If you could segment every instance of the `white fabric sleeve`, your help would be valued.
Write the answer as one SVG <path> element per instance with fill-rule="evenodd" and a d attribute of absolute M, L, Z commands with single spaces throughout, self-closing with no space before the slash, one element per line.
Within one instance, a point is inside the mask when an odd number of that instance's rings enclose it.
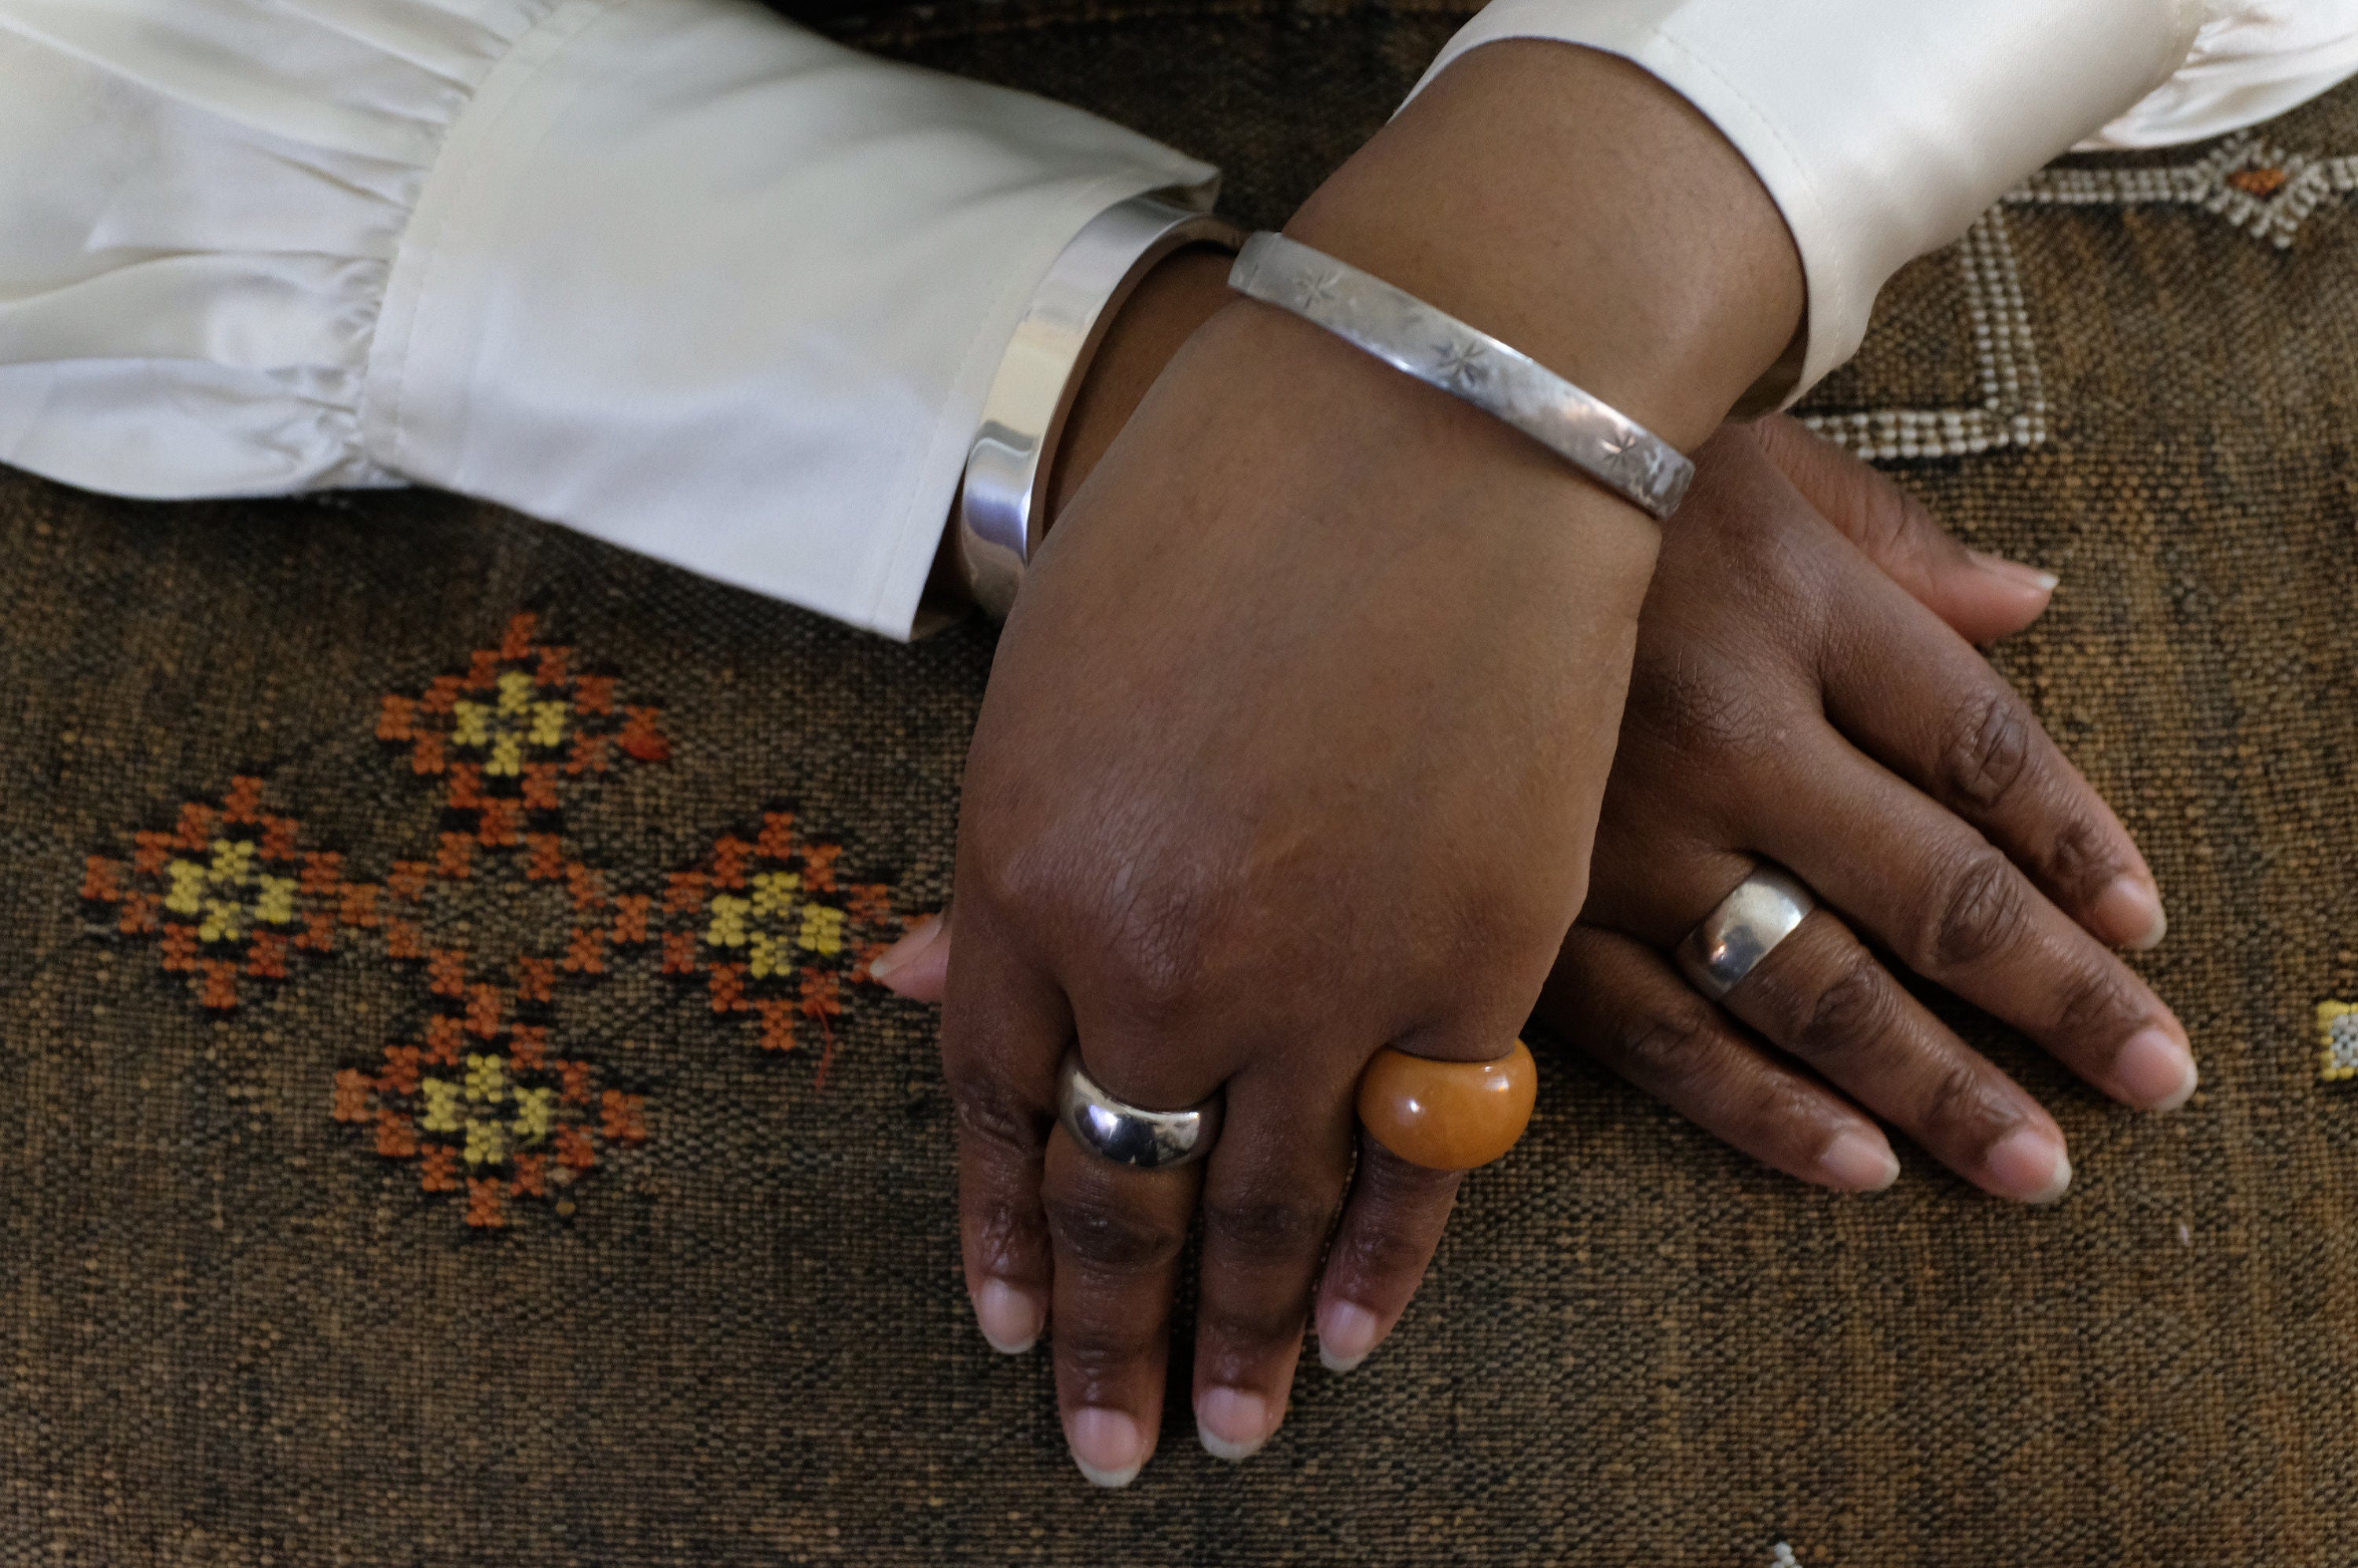
<path fill-rule="evenodd" d="M 1052 259 L 1101 210 L 1149 189 L 1208 195 L 1212 168 L 1076 110 L 846 51 L 743 0 L 0 0 L 0 460 L 88 489 L 161 498 L 419 481 L 465 492 L 891 635 L 907 634 L 1001 352 Z"/>
<path fill-rule="evenodd" d="M 2221 135 L 2282 114 L 2358 73 L 2358 0 L 2215 0 L 2186 59 L 2169 81 L 2080 146 L 2088 150 L 2137 149 L 2173 145 Z"/>
<path fill-rule="evenodd" d="M 2173 118 L 2185 135 L 2214 135 L 2240 113 L 2258 117 L 2329 85 L 2358 62 L 2358 3 L 2347 0 L 1948 0 L 1927 5 L 1863 0 L 1495 0 L 1448 43 L 1423 81 L 1470 49 L 1508 38 L 1555 38 L 1624 57 L 1653 74 L 1707 116 L 1747 160 L 1784 215 L 1806 272 L 1807 319 L 1801 349 L 1751 403 L 1790 402 L 1856 350 L 1879 288 L 1908 260 L 1953 240 L 2012 183 L 2127 114 L 2125 135 L 2158 135 Z M 2216 50 L 2241 49 L 2278 76 L 2275 91 L 2228 92 L 2223 76 L 2206 86 L 2188 57 L 2199 38 Z M 2155 106 L 2141 128 L 2132 106 Z M 2305 64 L 2282 52 L 2298 44 Z"/>

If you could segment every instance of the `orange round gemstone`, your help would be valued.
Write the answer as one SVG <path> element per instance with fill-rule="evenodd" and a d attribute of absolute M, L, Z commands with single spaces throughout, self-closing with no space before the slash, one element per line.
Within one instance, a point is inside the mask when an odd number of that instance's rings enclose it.
<path fill-rule="evenodd" d="M 1536 1063 L 1520 1038 L 1509 1054 L 1489 1062 L 1451 1062 L 1414 1056 L 1388 1046 L 1378 1053 L 1361 1076 L 1357 1098 L 1358 1116 L 1368 1133 L 1393 1153 L 1414 1164 L 1439 1170 L 1465 1170 L 1486 1164 L 1504 1155 L 1520 1138 L 1529 1121 L 1536 1096 Z"/>

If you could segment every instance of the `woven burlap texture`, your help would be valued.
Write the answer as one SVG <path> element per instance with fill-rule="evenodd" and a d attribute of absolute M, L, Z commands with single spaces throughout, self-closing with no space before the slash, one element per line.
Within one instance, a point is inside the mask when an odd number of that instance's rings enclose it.
<path fill-rule="evenodd" d="M 2348 1563 L 2358 1541 L 2358 1098 L 2320 1079 L 2317 1005 L 2358 997 L 2358 222 L 2338 189 L 2306 209 L 2283 247 L 2228 199 L 2006 208 L 2017 315 L 2010 388 L 1987 365 L 1991 310 L 2013 308 L 1954 254 L 1900 280 L 1861 361 L 1818 400 L 1820 412 L 1999 406 L 2007 441 L 1978 456 L 1899 461 L 1894 470 L 1972 543 L 2052 567 L 2065 586 L 2042 622 L 1996 655 L 2138 836 L 2168 892 L 2173 931 L 2139 966 L 2182 1011 L 2207 1086 L 2190 1108 L 2141 1118 L 2104 1103 L 2005 1033 L 1952 1008 L 1970 1038 L 2057 1108 L 2080 1175 L 2049 1211 L 1996 1203 L 1918 1157 L 1890 1194 L 1820 1195 L 1757 1167 L 1542 1040 L 1543 1093 L 1531 1137 L 1471 1183 L 1431 1278 L 1398 1336 L 1359 1372 L 1304 1371 L 1283 1434 L 1242 1466 L 1197 1451 L 1175 1398 L 1161 1458 L 1119 1495 L 1083 1485 L 1057 1432 L 1046 1357 L 992 1356 L 971 1328 L 957 1272 L 949 1112 L 925 1011 L 853 973 L 860 946 L 945 897 L 964 740 L 988 669 L 988 631 L 970 625 L 904 648 L 446 495 L 373 493 L 321 501 L 159 506 L 0 475 L 0 1563 L 262 1564 L 934 1563 L 1767 1564 L 1780 1542 L 1806 1567 Z M 1458 18 L 1350 5 L 1195 10 L 987 6 L 838 29 L 903 56 L 1072 98 L 1220 161 L 1248 222 L 1275 219 L 1380 120 Z M 563 751 L 528 738 L 546 800 L 502 839 L 505 811 L 452 803 L 493 745 L 460 725 L 563 706 Z M 757 975 L 728 917 L 760 926 L 754 879 L 853 910 L 840 950 Z M 2269 128 L 2231 173 L 2255 203 L 2292 155 L 2358 153 L 2358 95 L 2342 93 Z M 196 876 L 225 844 L 285 879 L 298 920 L 274 922 L 257 879 L 211 914 Z M 430 1107 L 389 1045 L 483 1093 Z M 526 1082 L 544 1086 L 577 1159 L 520 1125 Z M 495 1119 L 498 1151 L 402 1150 Z M 839 979 L 839 1011 L 797 989 L 819 968 Z"/>

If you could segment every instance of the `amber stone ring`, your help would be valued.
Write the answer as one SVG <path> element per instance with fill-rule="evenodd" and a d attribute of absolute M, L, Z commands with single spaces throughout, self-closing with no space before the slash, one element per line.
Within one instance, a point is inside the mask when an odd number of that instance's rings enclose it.
<path fill-rule="evenodd" d="M 1484 1062 L 1454 1062 L 1414 1056 L 1388 1046 L 1378 1053 L 1360 1077 L 1357 1113 L 1368 1134 L 1394 1154 L 1413 1164 L 1438 1170 L 1465 1170 L 1486 1164 L 1504 1155 L 1520 1138 L 1530 1119 L 1536 1096 L 1536 1066 L 1528 1047 L 1518 1038 L 1509 1055 Z"/>

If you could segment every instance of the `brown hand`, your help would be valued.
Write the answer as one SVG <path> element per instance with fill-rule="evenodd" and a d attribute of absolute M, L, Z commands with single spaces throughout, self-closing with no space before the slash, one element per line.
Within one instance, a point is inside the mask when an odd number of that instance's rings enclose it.
<path fill-rule="evenodd" d="M 1154 1449 L 1180 1244 L 1199 1211 L 1205 1229 L 1195 1375 L 1198 1430 L 1215 1454 L 1249 1454 L 1282 1420 L 1315 1287 L 1325 1350 L 1338 1363 L 1365 1354 L 1414 1292 L 1457 1184 L 1357 1141 L 1352 1088 L 1379 1047 L 1470 1060 L 1508 1050 L 1576 912 L 1657 530 L 1645 518 L 1497 422 L 1280 311 L 1239 301 L 1194 332 L 1079 490 L 1037 561 L 1002 639 L 968 766 L 957 870 L 957 940 L 946 966 L 943 1060 L 958 1107 L 967 1278 L 993 1341 L 1020 1346 L 1051 1321 L 1066 1435 L 1092 1479 L 1126 1482 Z M 1466 56 L 1319 193 L 1291 231 L 1528 349 L 1675 441 L 1694 443 L 1786 343 L 1799 313 L 1798 271 L 1780 222 L 1741 160 L 1693 112 L 1628 65 L 1552 45 L 1496 46 Z M 1204 1164 L 1149 1173 L 1085 1152 L 1052 1119 L 1057 1062 L 1075 1040 L 1093 1078 L 1124 1101 L 1167 1109 L 1225 1095 L 1226 1130 Z M 1564 310 L 1565 275 L 1617 308 Z"/>
<path fill-rule="evenodd" d="M 2146 946 L 2161 937 L 2161 906 L 2150 873 L 2125 829 L 2006 685 L 1952 626 L 1985 639 L 2020 628 L 2044 608 L 2050 585 L 2031 572 L 1968 553 L 1885 479 L 1787 420 L 1721 431 L 1701 454 L 1702 479 L 1671 525 L 1644 614 L 1630 699 L 1600 828 L 1589 901 L 1550 982 L 1541 1014 L 1635 1082 L 1755 1157 L 1801 1178 L 1852 1190 L 1884 1185 L 1898 1171 L 1872 1111 L 1986 1191 L 2034 1202 L 2059 1196 L 2071 1173 L 2061 1132 L 2038 1102 L 1933 1019 L 1851 929 L 1855 925 L 1907 967 L 2017 1026 L 2099 1089 L 2131 1106 L 2167 1109 L 2192 1093 L 2196 1073 L 2179 1022 L 2103 944 Z M 1815 890 L 1823 904 L 1716 1007 L 1689 989 L 1662 955 L 1759 860 L 1783 865 Z"/>

